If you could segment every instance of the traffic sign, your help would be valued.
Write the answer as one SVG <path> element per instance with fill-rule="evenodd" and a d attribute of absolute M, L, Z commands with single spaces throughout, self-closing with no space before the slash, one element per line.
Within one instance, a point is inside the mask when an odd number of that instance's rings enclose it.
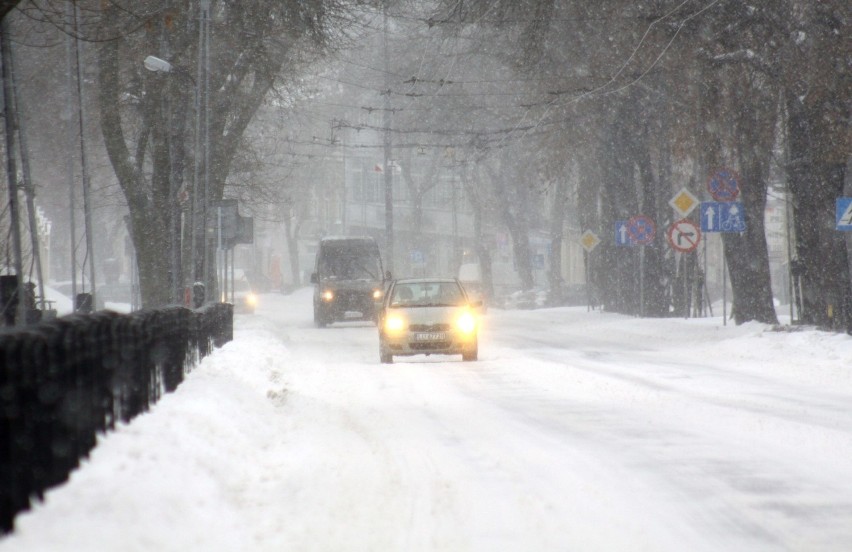
<path fill-rule="evenodd" d="M 629 246 L 633 245 L 630 240 L 629 235 L 627 228 L 627 221 L 623 220 L 615 221 L 615 246 Z"/>
<path fill-rule="evenodd" d="M 701 232 L 695 223 L 687 219 L 682 219 L 671 224 L 667 232 L 667 239 L 672 248 L 679 252 L 686 253 L 694 251 L 697 247 L 701 238 Z"/>
<path fill-rule="evenodd" d="M 592 230 L 586 230 L 581 237 L 580 241 L 585 251 L 591 253 L 596 247 L 600 243 L 600 239 Z"/>
<path fill-rule="evenodd" d="M 682 217 L 686 217 L 698 205 L 699 201 L 690 191 L 683 187 L 677 194 L 670 199 L 669 205 L 679 213 Z"/>
<path fill-rule="evenodd" d="M 707 187 L 710 194 L 716 201 L 723 202 L 731 202 L 735 200 L 739 193 L 739 176 L 735 171 L 728 169 L 722 169 L 717 172 L 708 180 Z"/>
<path fill-rule="evenodd" d="M 701 231 L 705 232 L 728 233 L 737 233 L 746 231 L 745 215 L 745 211 L 741 202 L 702 202 L 700 206 L 701 227 Z"/>
<path fill-rule="evenodd" d="M 653 242 L 656 231 L 655 225 L 652 219 L 644 215 L 637 215 L 628 220 L 627 225 L 627 234 L 632 245 L 647 245 Z"/>
<path fill-rule="evenodd" d="M 852 197 L 842 197 L 836 199 L 836 229 L 843 231 L 852 231 Z"/>

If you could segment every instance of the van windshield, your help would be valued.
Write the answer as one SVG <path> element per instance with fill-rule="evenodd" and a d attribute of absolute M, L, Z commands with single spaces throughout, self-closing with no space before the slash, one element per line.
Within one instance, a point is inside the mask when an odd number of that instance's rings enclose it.
<path fill-rule="evenodd" d="M 323 244 L 322 253 L 319 260 L 319 273 L 323 279 L 353 280 L 381 280 L 381 267 L 377 248 L 368 244 L 342 242 L 338 244 Z"/>

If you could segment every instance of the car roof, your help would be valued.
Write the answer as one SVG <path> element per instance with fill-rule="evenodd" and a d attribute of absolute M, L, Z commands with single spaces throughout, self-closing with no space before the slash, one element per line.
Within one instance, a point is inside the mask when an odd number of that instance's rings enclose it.
<path fill-rule="evenodd" d="M 320 239 L 320 243 L 337 242 L 347 241 L 350 242 L 368 242 L 375 243 L 375 238 L 368 236 L 327 236 Z"/>
<path fill-rule="evenodd" d="M 402 284 L 419 283 L 457 283 L 457 280 L 453 278 L 407 278 L 403 279 L 398 279 L 393 283 L 397 284 L 404 283 Z"/>

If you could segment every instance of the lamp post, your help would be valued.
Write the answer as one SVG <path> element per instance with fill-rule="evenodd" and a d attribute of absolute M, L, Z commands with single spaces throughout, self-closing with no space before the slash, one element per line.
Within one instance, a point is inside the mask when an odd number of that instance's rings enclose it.
<path fill-rule="evenodd" d="M 181 273 L 181 258 L 182 230 L 180 222 L 180 212 L 175 170 L 173 141 L 171 134 L 171 106 L 168 93 L 165 93 L 163 109 L 165 113 L 167 146 L 170 161 L 169 176 L 169 211 L 171 266 L 172 277 L 171 298 L 171 303 L 180 303 L 182 298 L 181 289 L 182 280 Z M 174 73 L 188 78 L 195 88 L 196 105 L 198 92 L 195 81 L 189 73 L 156 56 L 149 55 L 144 59 L 143 64 L 146 69 L 155 73 L 169 74 Z M 196 185 L 193 181 L 191 224 L 193 232 L 192 246 L 192 258 L 193 268 L 196 264 L 195 231 L 195 211 Z M 195 150 L 196 166 L 198 163 L 198 133 L 196 133 Z"/>

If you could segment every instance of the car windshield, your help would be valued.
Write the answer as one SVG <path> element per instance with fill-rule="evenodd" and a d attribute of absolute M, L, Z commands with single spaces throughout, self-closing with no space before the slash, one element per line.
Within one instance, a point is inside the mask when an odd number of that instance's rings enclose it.
<path fill-rule="evenodd" d="M 251 292 L 251 286 L 248 280 L 240 279 L 234 280 L 234 292 Z"/>
<path fill-rule="evenodd" d="M 390 307 L 419 307 L 442 306 L 457 306 L 464 305 L 466 301 L 463 292 L 456 282 L 413 282 L 411 283 L 401 283 L 394 286 L 390 302 Z"/>
<path fill-rule="evenodd" d="M 325 245 L 325 252 L 320 260 L 319 271 L 325 278 L 345 280 L 380 280 L 382 275 L 377 251 L 367 245 L 354 247 L 351 243 L 339 246 Z"/>

